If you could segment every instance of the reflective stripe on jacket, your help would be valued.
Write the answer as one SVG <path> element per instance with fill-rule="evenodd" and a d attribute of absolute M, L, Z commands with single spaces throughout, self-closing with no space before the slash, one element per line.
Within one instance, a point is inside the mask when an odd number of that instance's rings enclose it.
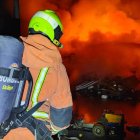
<path fill-rule="evenodd" d="M 33 77 L 34 83 L 34 89 L 32 93 L 32 106 L 33 106 L 39 101 L 46 100 L 46 104 L 39 109 L 39 111 L 35 112 L 34 116 L 47 119 L 50 123 L 51 129 L 57 130 L 62 129 L 68 126 L 71 120 L 72 116 L 72 98 L 70 88 L 69 81 L 65 67 L 62 63 L 61 55 L 60 54 L 58 48 L 54 45 L 45 37 L 41 35 L 30 35 L 26 38 L 22 37 L 21 38 L 23 41 L 25 48 L 24 47 L 23 64 L 24 64 L 29 67 Z"/>

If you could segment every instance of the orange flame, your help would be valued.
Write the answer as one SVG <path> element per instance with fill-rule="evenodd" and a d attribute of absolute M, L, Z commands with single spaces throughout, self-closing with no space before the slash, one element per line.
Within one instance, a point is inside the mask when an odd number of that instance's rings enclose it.
<path fill-rule="evenodd" d="M 89 74 L 100 77 L 121 75 L 122 76 L 127 76 L 132 75 L 135 69 L 136 77 L 140 77 L 139 67 L 140 61 L 139 45 L 140 41 L 140 25 L 139 20 L 140 16 L 136 13 L 139 9 L 138 5 L 140 4 L 138 0 L 133 1 L 127 0 L 90 0 L 82 0 L 76 1 L 72 0 L 64 1 L 60 0 L 59 2 L 55 0 L 42 0 L 38 1 L 30 0 L 31 1 L 24 0 L 20 0 L 21 18 L 21 30 L 23 35 L 27 34 L 27 28 L 30 17 L 38 10 L 49 9 L 56 10 L 62 20 L 64 27 L 64 36 L 62 37 L 62 41 L 65 47 L 62 51 L 63 56 L 68 55 L 72 59 L 67 59 L 65 62 L 71 75 L 71 80 L 77 80 L 80 76 L 84 75 Z M 69 61 L 69 64 L 66 62 Z"/>
<path fill-rule="evenodd" d="M 140 13 L 139 15 L 140 0 L 20 0 L 21 29 L 22 35 L 27 35 L 27 31 L 28 23 L 31 17 L 36 11 L 40 10 L 49 9 L 56 10 L 62 20 L 64 27 L 64 36 L 62 37 L 62 41 L 65 47 L 62 51 L 63 56 L 65 64 L 70 75 L 70 81 L 76 81 L 80 78 L 97 77 L 101 78 L 104 77 L 108 77 L 121 76 L 126 77 L 135 74 L 140 79 Z M 88 122 L 95 121 L 95 114 L 101 113 L 102 110 L 99 110 L 100 106 L 97 104 L 93 110 L 92 108 L 93 104 L 89 103 L 89 109 L 84 106 L 85 101 L 81 101 L 81 105 L 78 114 L 85 114 L 84 118 Z M 128 119 L 134 121 L 136 120 L 134 119 L 140 116 L 139 110 L 139 106 L 135 109 L 134 118 Z M 92 111 L 94 111 L 91 115 L 85 113 Z M 125 111 L 128 112 L 127 107 L 123 107 Z M 129 113 L 130 115 L 133 109 L 131 109 Z M 87 99 L 86 103 L 90 102 Z M 139 120 L 138 118 L 138 123 L 140 123 Z"/>

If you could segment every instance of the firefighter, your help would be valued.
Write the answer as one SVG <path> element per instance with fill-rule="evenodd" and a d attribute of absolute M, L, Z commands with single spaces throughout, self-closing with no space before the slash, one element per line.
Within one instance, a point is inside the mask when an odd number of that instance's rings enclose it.
<path fill-rule="evenodd" d="M 45 122 L 47 127 L 51 134 L 55 134 L 69 126 L 72 116 L 72 98 L 71 94 L 69 81 L 65 67 L 62 62 L 62 59 L 58 48 L 62 48 L 63 46 L 59 41 L 63 33 L 63 27 L 59 17 L 54 11 L 50 10 L 45 10 L 43 11 L 39 11 L 34 14 L 29 23 L 28 29 L 29 33 L 27 37 L 20 37 L 23 42 L 24 46 L 23 63 L 25 66 L 29 67 L 32 75 L 34 83 L 34 87 L 32 92 L 31 103 L 30 107 L 32 108 L 34 106 L 40 101 L 46 100 L 45 104 L 41 108 L 35 112 L 32 116 L 37 119 Z"/>

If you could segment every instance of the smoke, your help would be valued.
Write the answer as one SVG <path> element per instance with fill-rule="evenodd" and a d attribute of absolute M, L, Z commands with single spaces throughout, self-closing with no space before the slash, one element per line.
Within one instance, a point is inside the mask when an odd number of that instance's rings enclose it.
<path fill-rule="evenodd" d="M 132 31 L 136 31 L 139 33 L 140 33 L 139 26 L 139 22 L 134 20 L 134 19 L 129 17 L 124 11 L 120 10 L 122 6 L 121 1 L 117 0 L 99 0 L 101 1 L 95 0 L 87 0 L 89 1 L 84 0 L 80 0 L 79 2 L 74 5 L 71 9 L 71 14 L 69 18 L 65 19 L 67 24 L 64 26 L 66 26 L 65 31 L 67 34 L 65 38 L 67 40 L 75 38 L 84 41 L 90 41 L 89 38 L 90 33 L 93 32 L 99 31 L 102 33 L 119 35 L 124 33 L 129 34 L 131 34 Z M 120 9 L 119 7 L 120 4 Z"/>
<path fill-rule="evenodd" d="M 98 44 L 93 44 L 91 38 L 91 42 L 84 42 L 72 40 L 74 41 L 70 44 L 74 47 L 75 47 L 75 52 L 69 54 L 69 58 L 68 55 L 66 60 L 65 58 L 65 63 L 72 72 L 70 76 L 71 80 L 75 81 L 80 78 L 81 79 L 85 80 L 93 78 L 103 78 L 107 77 L 112 78 L 117 76 L 126 77 L 133 75 L 136 75 L 138 79 L 140 76 L 139 69 L 140 71 L 140 54 L 139 49 L 140 51 L 140 45 L 135 43 L 114 42 L 107 42 Z M 77 47 L 76 46 L 79 46 L 79 48 Z"/>
<path fill-rule="evenodd" d="M 64 27 L 64 34 L 61 40 L 65 47 L 61 52 L 64 58 L 64 62 L 66 66 L 71 80 L 75 81 L 82 77 L 99 77 L 97 78 L 108 77 L 121 76 L 126 77 L 135 74 L 139 79 L 140 75 L 140 44 L 140 19 L 139 12 L 140 0 L 99 0 L 58 0 L 39 0 L 41 1 L 33 0 L 28 1 L 26 0 L 20 0 L 21 14 L 21 30 L 23 35 L 27 35 L 27 29 L 28 23 L 30 18 L 36 11 L 46 9 L 51 9 L 56 11 L 62 20 Z"/>
<path fill-rule="evenodd" d="M 120 10 L 123 10 L 127 15 L 127 16 L 136 20 L 139 20 L 140 16 L 138 10 L 139 12 L 140 1 L 138 0 L 132 0 L 134 1 L 130 0 L 122 0 L 121 4 L 119 6 Z"/>

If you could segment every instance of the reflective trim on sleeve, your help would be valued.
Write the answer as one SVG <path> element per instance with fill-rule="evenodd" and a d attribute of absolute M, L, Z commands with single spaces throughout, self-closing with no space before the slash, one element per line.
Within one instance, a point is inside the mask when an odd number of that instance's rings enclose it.
<path fill-rule="evenodd" d="M 32 116 L 36 118 L 47 119 L 49 118 L 49 115 L 45 112 L 41 111 L 37 111 L 33 113 Z"/>
<path fill-rule="evenodd" d="M 50 122 L 51 130 L 53 135 L 57 134 L 58 132 L 62 130 L 63 129 L 58 129 L 54 128 L 54 126 L 52 122 Z"/>
<path fill-rule="evenodd" d="M 46 67 L 41 69 L 36 82 L 34 88 L 34 89 L 31 100 L 32 102 L 32 107 L 36 105 L 38 102 L 38 97 L 42 88 L 44 82 L 49 69 L 49 68 Z M 37 112 L 33 113 L 33 115 L 35 118 L 39 118 L 46 119 L 48 118 L 48 114 L 46 112 L 40 111 L 35 111 Z"/>

